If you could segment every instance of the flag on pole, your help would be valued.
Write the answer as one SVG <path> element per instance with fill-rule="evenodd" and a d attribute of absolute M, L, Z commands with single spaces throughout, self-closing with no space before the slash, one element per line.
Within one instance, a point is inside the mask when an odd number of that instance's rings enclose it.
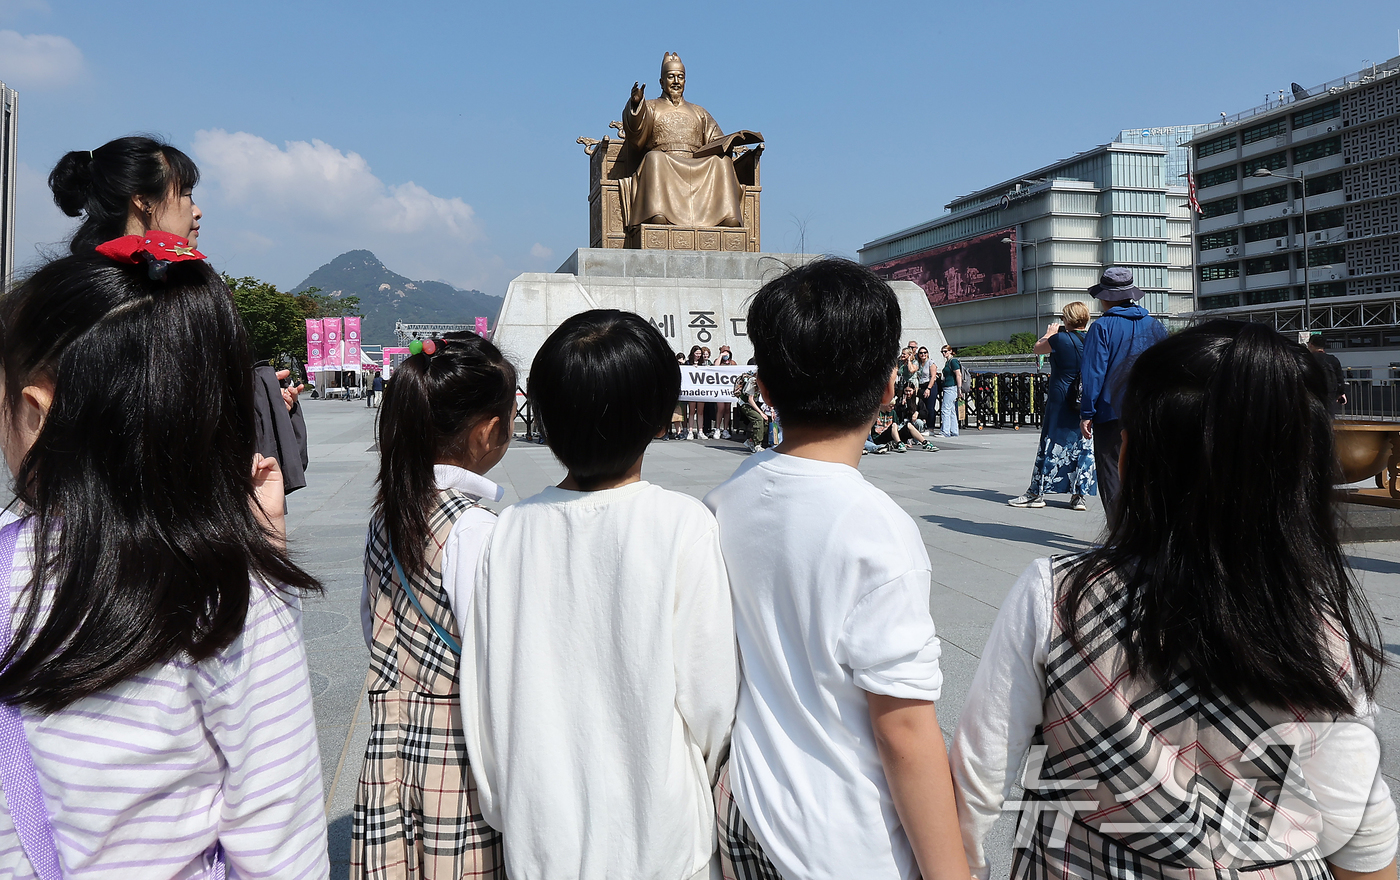
<path fill-rule="evenodd" d="M 318 372 L 324 368 L 324 350 L 323 323 L 321 319 L 305 319 L 307 330 L 307 366 L 309 371 Z"/>
<path fill-rule="evenodd" d="M 342 333 L 340 317 L 323 318 L 326 343 L 325 348 L 325 367 L 339 371 L 342 365 Z"/>
<path fill-rule="evenodd" d="M 349 369 L 361 369 L 361 354 L 360 349 L 361 343 L 360 332 L 361 316 L 346 316 L 344 320 L 344 368 Z"/>
<path fill-rule="evenodd" d="M 1204 214 L 1197 197 L 1196 190 L 1196 186 L 1193 173 L 1188 173 L 1189 199 L 1190 207 L 1198 214 Z"/>

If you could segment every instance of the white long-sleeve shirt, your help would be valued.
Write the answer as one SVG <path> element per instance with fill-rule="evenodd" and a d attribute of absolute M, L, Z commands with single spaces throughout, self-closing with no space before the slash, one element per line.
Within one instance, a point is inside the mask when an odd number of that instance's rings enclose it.
<path fill-rule="evenodd" d="M 1017 783 L 1037 725 L 1042 722 L 1046 690 L 1046 666 L 1052 635 L 1054 592 L 1048 559 L 1038 559 L 1023 573 L 1002 604 L 982 656 L 949 751 L 963 841 L 974 877 L 984 880 L 990 873 L 983 842 Z M 1316 751 L 1301 757 L 1299 771 L 1321 803 L 1341 806 L 1328 818 L 1334 833 L 1338 823 L 1347 827 L 1339 848 L 1323 847 L 1330 863 L 1357 872 L 1383 869 L 1397 853 L 1397 810 L 1378 766 L 1379 745 L 1375 737 L 1377 707 L 1358 690 L 1356 717 L 1320 739 Z"/>
<path fill-rule="evenodd" d="M 222 844 L 229 878 L 324 878 L 329 872 L 324 796 L 306 658 L 293 605 L 277 593 L 255 582 L 244 630 L 228 647 L 198 664 L 177 657 L 47 716 L 25 707 L 22 716 L 65 878 L 203 878 L 213 846 Z M 0 805 L 0 880 L 29 880 L 36 876 L 23 852 L 7 805 Z M 33 529 L 23 530 L 9 586 L 12 629 L 23 616 L 33 557 Z M 47 588 L 39 595 L 44 614 L 53 596 Z M 0 528 L 14 518 L 0 512 Z"/>
<path fill-rule="evenodd" d="M 462 711 L 468 751 L 485 820 L 502 832 L 507 871 L 514 880 L 590 880 L 613 877 L 683 880 L 708 870 L 717 838 L 711 787 L 733 720 L 737 689 L 737 663 L 729 588 L 714 518 L 698 500 L 641 481 L 590 493 L 551 488 L 504 511 L 482 555 L 469 625 L 463 628 Z"/>
<path fill-rule="evenodd" d="M 496 515 L 483 507 L 474 507 L 463 512 L 453 526 L 443 547 L 441 568 L 444 586 L 460 633 L 465 625 L 465 614 L 471 600 L 478 558 L 497 521 Z M 438 464 L 433 467 L 437 490 L 457 489 L 479 500 L 500 502 L 505 489 L 484 476 L 453 465 Z M 360 611 L 363 635 L 367 647 L 371 645 L 374 619 L 367 576 L 363 583 Z M 366 538 L 367 546 L 373 538 L 372 527 Z"/>

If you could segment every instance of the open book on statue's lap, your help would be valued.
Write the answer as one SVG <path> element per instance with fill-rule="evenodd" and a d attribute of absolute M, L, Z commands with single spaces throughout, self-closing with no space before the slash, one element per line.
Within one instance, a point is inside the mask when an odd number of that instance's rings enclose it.
<path fill-rule="evenodd" d="M 698 158 L 727 155 L 736 147 L 763 143 L 764 139 L 761 133 L 745 130 L 741 130 L 723 136 L 703 146 L 694 152 L 693 157 Z"/>

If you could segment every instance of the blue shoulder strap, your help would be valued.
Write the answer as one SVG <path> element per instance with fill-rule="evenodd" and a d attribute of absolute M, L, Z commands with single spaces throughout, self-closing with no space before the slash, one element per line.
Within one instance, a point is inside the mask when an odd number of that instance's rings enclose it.
<path fill-rule="evenodd" d="M 455 655 L 461 656 L 461 647 L 458 641 L 427 614 L 411 587 L 402 567 L 391 545 L 389 551 L 399 581 L 412 605 L 428 623 L 445 646 Z"/>

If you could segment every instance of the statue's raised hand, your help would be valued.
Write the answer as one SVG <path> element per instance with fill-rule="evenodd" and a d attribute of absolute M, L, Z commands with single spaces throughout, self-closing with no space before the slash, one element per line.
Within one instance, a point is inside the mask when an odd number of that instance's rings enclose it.
<path fill-rule="evenodd" d="M 635 81 L 631 91 L 630 107 L 636 109 L 644 98 L 645 86 Z"/>

